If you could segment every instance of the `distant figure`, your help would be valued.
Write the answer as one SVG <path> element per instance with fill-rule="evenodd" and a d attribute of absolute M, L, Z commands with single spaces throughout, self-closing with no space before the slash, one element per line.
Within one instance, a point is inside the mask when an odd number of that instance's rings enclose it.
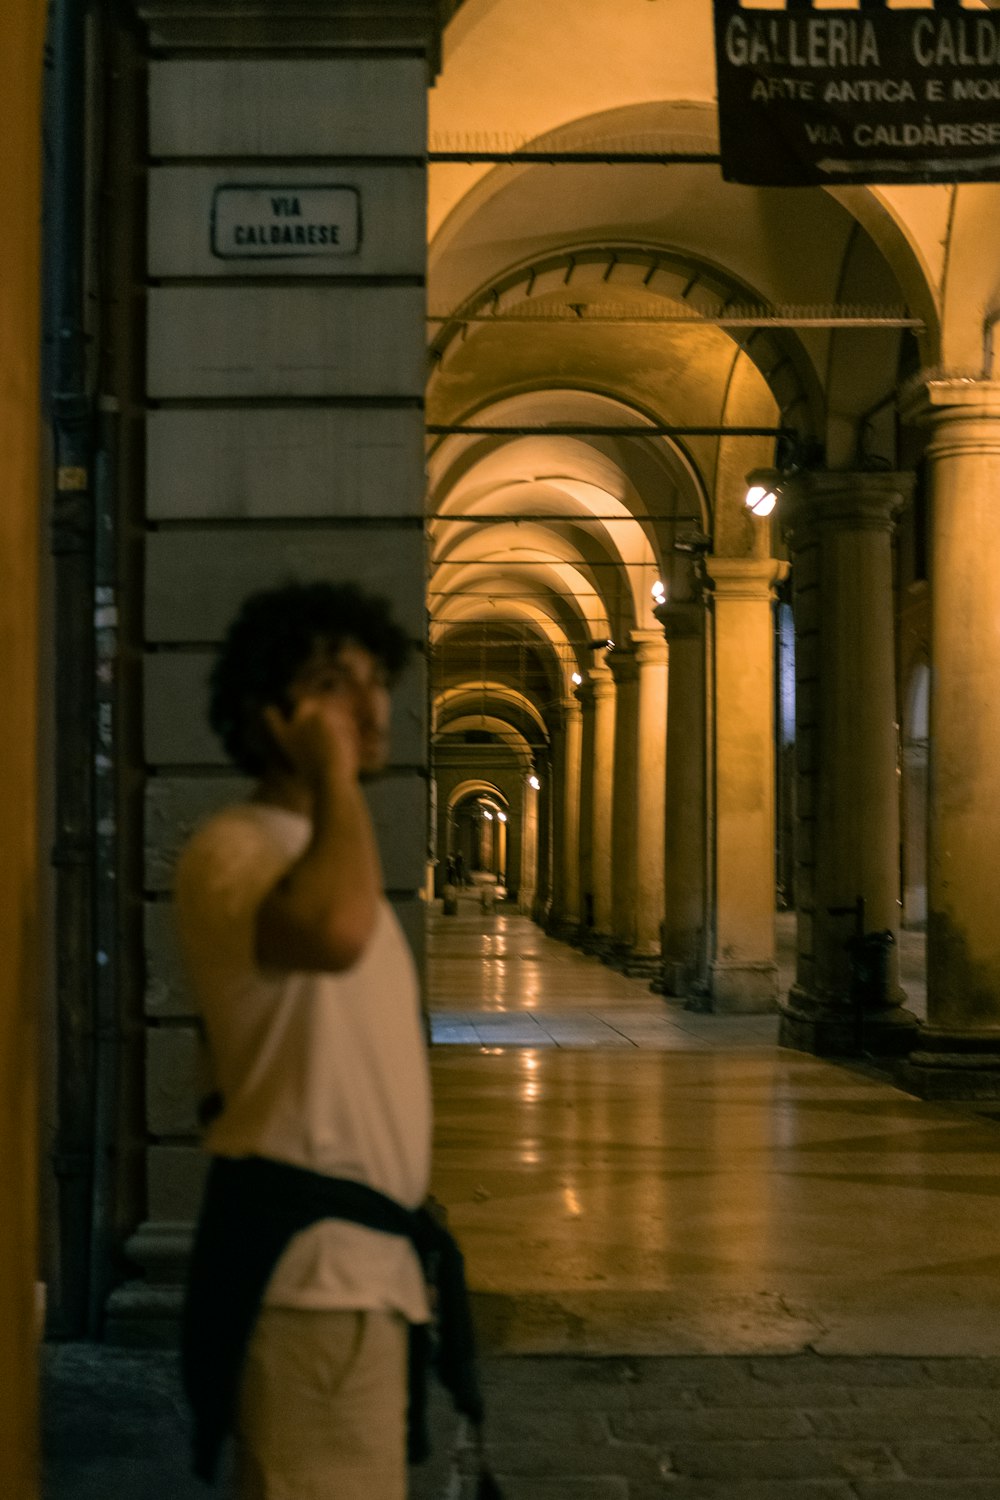
<path fill-rule="evenodd" d="M 459 850 L 454 858 L 454 865 L 455 879 L 457 884 L 462 887 L 466 886 L 468 882 L 463 854 Z"/>
<path fill-rule="evenodd" d="M 446 884 L 455 885 L 457 881 L 457 875 L 456 862 L 453 856 L 449 856 L 446 863 L 446 877 L 445 875 Z"/>

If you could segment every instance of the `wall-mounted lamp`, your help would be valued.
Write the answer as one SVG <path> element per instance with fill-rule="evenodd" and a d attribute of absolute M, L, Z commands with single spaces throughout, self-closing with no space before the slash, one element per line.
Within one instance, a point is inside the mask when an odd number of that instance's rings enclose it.
<path fill-rule="evenodd" d="M 489 810 L 484 808 L 483 811 L 483 815 L 484 819 L 489 821 L 493 821 L 493 814 Z"/>
<path fill-rule="evenodd" d="M 651 593 L 653 598 L 654 606 L 658 606 L 666 603 L 666 587 L 662 580 L 658 579 L 651 585 Z"/>
<path fill-rule="evenodd" d="M 612 639 L 605 637 L 591 639 L 588 643 L 591 650 L 614 650 L 615 644 Z"/>
<path fill-rule="evenodd" d="M 533 774 L 528 777 L 528 784 L 536 791 L 540 790 L 540 783 L 539 778 Z"/>
<path fill-rule="evenodd" d="M 497 816 L 497 820 L 501 823 L 507 823 L 507 816 L 502 812 L 498 812 Z"/>
<path fill-rule="evenodd" d="M 574 685 L 578 686 L 582 684 L 583 679 L 580 673 L 575 670 L 572 674 L 571 679 Z"/>
<path fill-rule="evenodd" d="M 765 518 L 773 512 L 780 492 L 781 473 L 772 469 L 755 469 L 746 474 L 747 491 L 744 503 L 754 516 Z"/>

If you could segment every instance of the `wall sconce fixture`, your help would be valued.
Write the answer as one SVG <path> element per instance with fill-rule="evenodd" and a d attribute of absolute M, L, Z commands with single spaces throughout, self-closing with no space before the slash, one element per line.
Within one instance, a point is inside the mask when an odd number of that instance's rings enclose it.
<path fill-rule="evenodd" d="M 753 469 L 746 475 L 747 491 L 744 503 L 754 516 L 765 518 L 773 512 L 780 492 L 781 472 L 773 469 Z"/>

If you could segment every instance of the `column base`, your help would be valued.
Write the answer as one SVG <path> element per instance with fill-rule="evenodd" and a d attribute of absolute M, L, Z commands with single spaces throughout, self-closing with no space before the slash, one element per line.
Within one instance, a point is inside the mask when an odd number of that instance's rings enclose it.
<path fill-rule="evenodd" d="M 599 956 L 604 964 L 619 971 L 624 973 L 624 965 L 630 950 L 629 945 L 619 938 L 612 935 L 599 950 Z"/>
<path fill-rule="evenodd" d="M 614 941 L 611 934 L 598 932 L 594 929 L 589 929 L 580 937 L 580 947 L 584 953 L 602 958 L 606 952 L 609 952 Z"/>
<path fill-rule="evenodd" d="M 545 928 L 547 935 L 558 941 L 569 943 L 573 942 L 579 929 L 579 919 L 571 917 L 561 917 L 554 919 L 550 919 Z"/>
<path fill-rule="evenodd" d="M 127 1241 L 126 1254 L 145 1271 L 145 1279 L 136 1279 L 116 1288 L 109 1298 L 105 1315 L 104 1342 L 121 1347 L 171 1348 L 177 1344 L 187 1267 L 194 1235 L 194 1224 L 177 1222 L 147 1222 Z"/>
<path fill-rule="evenodd" d="M 658 952 L 644 952 L 631 949 L 625 954 L 622 966 L 622 971 L 626 977 L 645 979 L 652 979 L 660 974 L 662 966 L 662 959 Z"/>
<path fill-rule="evenodd" d="M 916 1045 L 920 1031 L 919 1019 L 901 1005 L 859 1010 L 847 1002 L 814 996 L 794 985 L 784 1004 L 780 1006 L 778 1045 L 822 1057 L 904 1057 Z"/>
<path fill-rule="evenodd" d="M 778 967 L 773 961 L 754 963 L 728 963 L 720 961 L 710 965 L 711 1009 L 716 1014 L 766 1014 L 776 1010 L 778 997 Z"/>
<path fill-rule="evenodd" d="M 896 1080 L 900 1087 L 923 1098 L 945 1100 L 1000 1100 L 1000 1034 L 959 1034 L 940 1032 L 924 1027 L 918 1034 L 915 1048 L 896 1070 Z"/>

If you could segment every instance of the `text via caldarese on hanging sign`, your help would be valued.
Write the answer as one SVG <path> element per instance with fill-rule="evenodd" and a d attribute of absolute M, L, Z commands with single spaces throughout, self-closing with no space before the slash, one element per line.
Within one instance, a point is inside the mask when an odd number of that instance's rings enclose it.
<path fill-rule="evenodd" d="M 212 212 L 212 250 L 216 256 L 226 258 L 340 257 L 357 254 L 360 244 L 360 207 L 358 189 L 338 186 L 259 186 L 226 185 L 215 188 Z"/>
<path fill-rule="evenodd" d="M 805 185 L 840 182 L 947 181 L 1000 180 L 1000 14 L 959 9 L 793 10 L 742 9 L 738 0 L 714 0 L 722 169 L 725 179 L 755 185 Z"/>

